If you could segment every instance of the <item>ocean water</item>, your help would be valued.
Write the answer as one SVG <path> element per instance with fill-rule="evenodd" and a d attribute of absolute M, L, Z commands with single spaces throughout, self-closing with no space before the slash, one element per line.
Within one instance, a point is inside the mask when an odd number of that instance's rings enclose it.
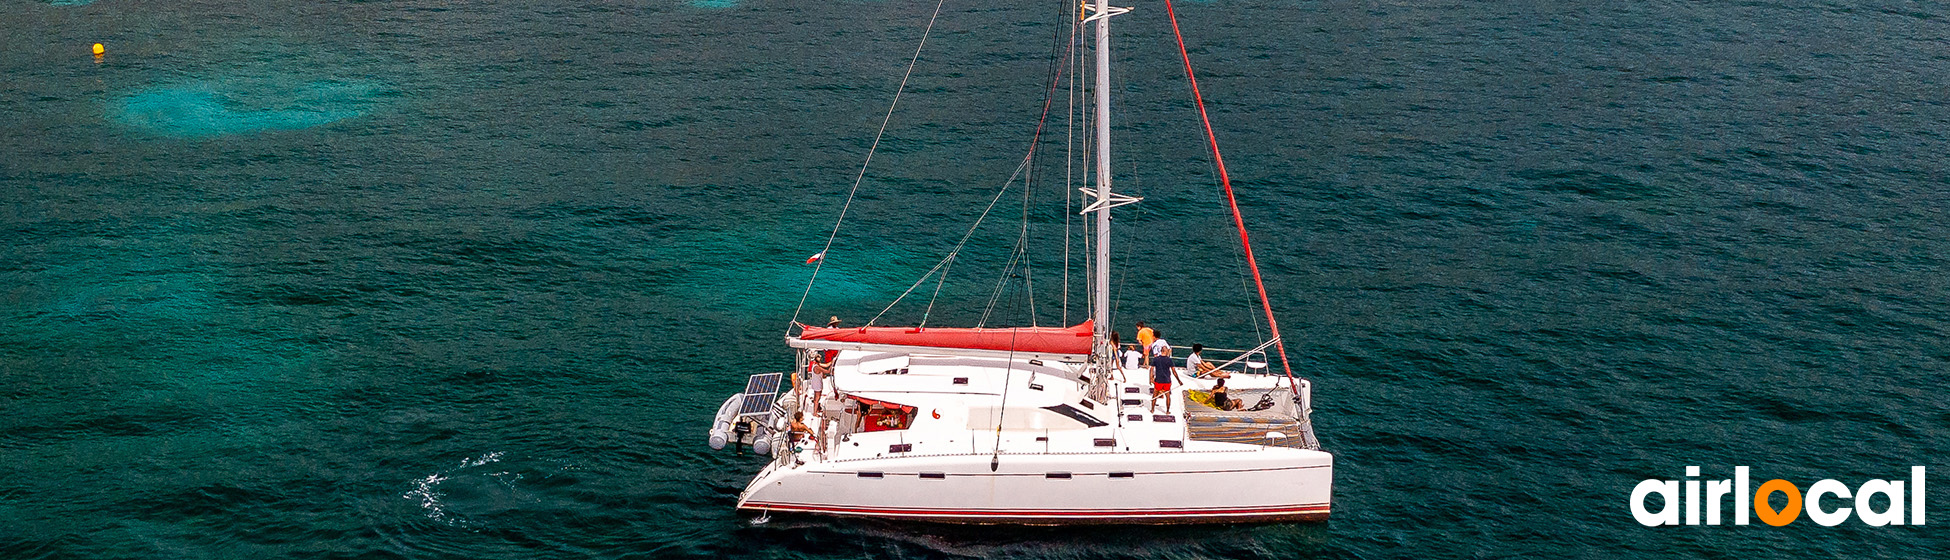
<path fill-rule="evenodd" d="M 1177 5 L 1297 371 L 1315 381 L 1318 435 L 1338 465 L 1333 519 L 1319 524 L 1087 529 L 954 527 L 783 516 L 758 525 L 731 507 L 759 460 L 703 445 L 710 413 L 750 373 L 787 368 L 784 328 L 934 3 L 892 0 L 568 2 L 100 2 L 0 3 L 0 458 L 0 558 L 952 558 L 1934 557 L 1948 547 L 1950 448 L 1950 140 L 1950 19 L 1942 2 L 1339 2 L 1214 0 Z M 878 313 L 952 248 L 1028 150 L 1063 31 L 1062 2 L 948 2 L 803 314 L 860 322 Z M 1117 189 L 1146 198 L 1117 217 L 1117 324 L 1159 324 L 1175 342 L 1238 347 L 1260 336 L 1161 3 L 1143 2 L 1116 22 Z M 1058 94 L 1025 205 L 1014 188 L 975 234 L 929 313 L 923 291 L 889 310 L 882 323 L 964 324 L 979 319 L 1026 221 L 1032 250 L 1026 282 L 1007 283 L 991 323 L 1080 321 L 1081 277 L 1063 289 L 1066 100 Z M 1912 464 L 1932 468 L 1929 526 L 1640 527 L 1626 503 L 1640 479 L 1679 479 L 1690 464 L 1716 479 L 1745 464 L 1762 480 L 1905 478 Z"/>

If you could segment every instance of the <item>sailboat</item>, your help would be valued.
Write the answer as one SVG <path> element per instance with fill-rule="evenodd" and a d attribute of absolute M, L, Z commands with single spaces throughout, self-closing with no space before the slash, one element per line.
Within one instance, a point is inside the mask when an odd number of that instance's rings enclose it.
<path fill-rule="evenodd" d="M 1078 26 L 1094 26 L 1094 184 L 1082 189 L 1091 202 L 1079 213 L 1094 218 L 1094 257 L 1090 266 L 1090 319 L 1070 327 L 963 328 L 882 326 L 812 326 L 794 321 L 783 341 L 795 356 L 793 371 L 751 375 L 744 389 L 722 402 L 709 433 L 710 446 L 743 445 L 770 459 L 738 496 L 736 506 L 766 519 L 775 512 L 980 524 L 1150 524 L 1324 521 L 1331 509 L 1333 455 L 1322 450 L 1311 422 L 1312 394 L 1310 381 L 1292 375 L 1235 201 L 1231 211 L 1272 337 L 1213 368 L 1173 368 L 1167 391 L 1154 396 L 1153 369 L 1126 367 L 1111 336 L 1111 209 L 1140 200 L 1111 191 L 1109 34 L 1111 19 L 1131 10 L 1098 2 L 1078 7 Z M 1221 375 L 1236 406 L 1207 397 L 1220 379 Z M 1183 55 L 1185 50 L 1170 3 L 1165 4 Z M 1217 161 L 1229 202 L 1233 194 L 1221 160 Z M 1205 128 L 1216 160 L 1219 152 L 1208 119 Z M 1277 355 L 1283 372 L 1270 369 L 1269 351 Z M 1197 83 L 1186 55 L 1187 77 Z"/>

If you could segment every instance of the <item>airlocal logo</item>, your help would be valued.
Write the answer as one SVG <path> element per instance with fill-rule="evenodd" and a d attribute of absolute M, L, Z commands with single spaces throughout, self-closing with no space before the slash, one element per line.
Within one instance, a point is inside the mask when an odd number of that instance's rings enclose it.
<path fill-rule="evenodd" d="M 1731 480 L 1684 480 L 1685 500 L 1681 500 L 1681 481 L 1649 479 L 1641 481 L 1632 492 L 1630 506 L 1634 519 L 1646 526 L 1679 525 L 1683 508 L 1685 525 L 1700 525 L 1704 509 L 1706 525 L 1721 525 L 1724 496 L 1733 495 L 1733 525 L 1749 525 L 1749 511 L 1762 522 L 1776 527 L 1791 524 L 1800 517 L 1804 504 L 1803 492 L 1789 481 L 1777 479 L 1766 481 L 1750 493 L 1749 467 L 1737 466 Z M 1869 526 L 1905 525 L 1905 501 L 1908 505 L 1908 525 L 1925 525 L 1925 466 L 1913 466 L 1907 489 L 1903 481 L 1871 480 L 1864 482 L 1852 492 L 1844 483 L 1831 479 L 1821 480 L 1807 487 L 1805 502 L 1809 519 L 1822 526 L 1836 526 L 1847 520 L 1852 513 Z M 1822 499 L 1828 495 L 1844 501 L 1853 497 L 1854 507 L 1823 508 Z M 1646 498 L 1653 493 L 1662 496 L 1665 505 L 1657 512 L 1646 510 Z M 1785 495 L 1785 505 L 1777 509 L 1769 501 L 1776 493 Z M 1875 510 L 1872 496 L 1882 495 L 1888 504 L 1880 511 Z M 1686 477 L 1700 477 L 1700 467 L 1687 466 Z M 1701 482 L 1705 482 L 1703 501 Z"/>

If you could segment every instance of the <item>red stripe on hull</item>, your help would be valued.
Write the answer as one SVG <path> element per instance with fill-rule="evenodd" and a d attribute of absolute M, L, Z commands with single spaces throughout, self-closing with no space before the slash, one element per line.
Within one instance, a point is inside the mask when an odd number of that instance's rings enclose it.
<path fill-rule="evenodd" d="M 1323 504 L 1236 508 L 1161 509 L 1149 510 L 964 510 L 917 508 L 882 508 L 862 506 L 829 506 L 806 504 L 763 503 L 742 504 L 739 509 L 837 515 L 952 523 L 1050 525 L 1085 524 L 1173 524 L 1323 521 L 1329 516 L 1330 504 Z"/>

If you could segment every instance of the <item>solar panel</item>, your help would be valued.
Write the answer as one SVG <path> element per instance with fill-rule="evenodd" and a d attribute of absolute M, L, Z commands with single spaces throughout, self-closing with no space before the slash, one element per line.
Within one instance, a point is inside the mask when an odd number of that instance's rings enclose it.
<path fill-rule="evenodd" d="M 744 393 L 756 393 L 773 394 L 777 392 L 783 377 L 784 373 L 767 373 L 765 374 L 756 374 L 749 377 Z"/>
<path fill-rule="evenodd" d="M 761 416 L 769 413 L 775 399 L 784 374 L 780 373 L 750 375 L 741 403 L 740 416 Z"/>

